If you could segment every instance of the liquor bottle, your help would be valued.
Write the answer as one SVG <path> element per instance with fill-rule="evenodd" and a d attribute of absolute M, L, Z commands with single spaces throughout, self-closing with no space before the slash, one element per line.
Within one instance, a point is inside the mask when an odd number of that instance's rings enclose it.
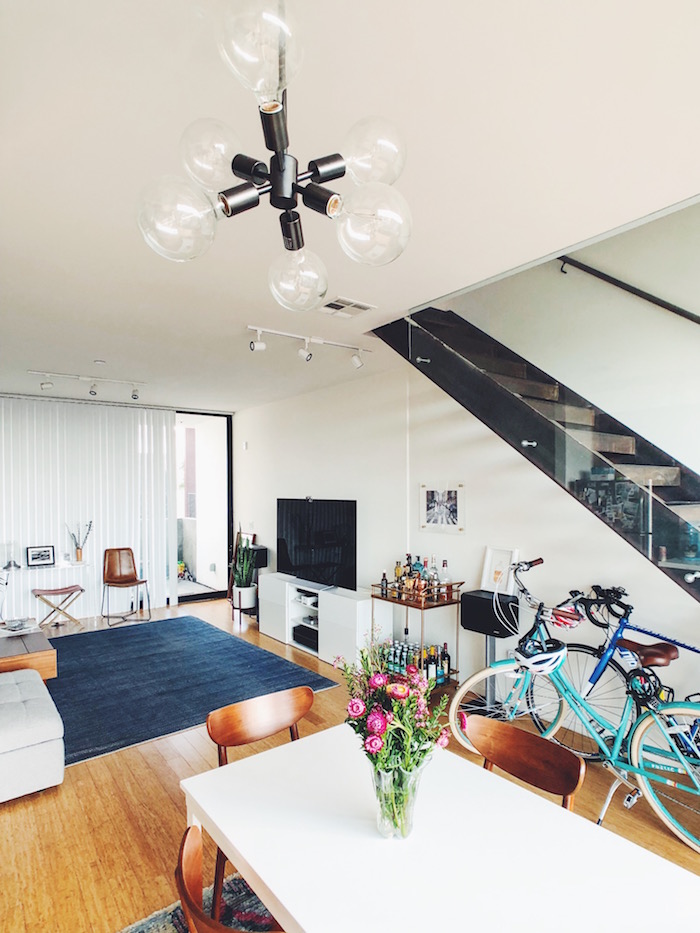
<path fill-rule="evenodd" d="M 423 564 L 419 556 L 416 556 L 416 560 L 414 561 L 412 566 L 413 574 L 417 576 L 420 576 L 423 568 Z"/>
<path fill-rule="evenodd" d="M 446 559 L 443 559 L 442 566 L 442 570 L 439 575 L 439 578 L 441 586 L 441 597 L 446 600 L 452 599 L 452 588 L 450 585 L 452 581 L 449 573 Z"/>
<path fill-rule="evenodd" d="M 433 601 L 437 602 L 439 598 L 439 573 L 435 555 L 432 555 L 429 570 L 429 582 L 431 598 Z"/>
<path fill-rule="evenodd" d="M 397 560 L 395 565 L 394 574 L 395 581 L 397 585 L 399 584 L 403 573 L 402 565 L 400 560 Z"/>
<path fill-rule="evenodd" d="M 444 681 L 445 683 L 449 682 L 451 666 L 451 659 L 449 654 L 448 649 L 447 643 L 444 643 L 442 654 L 442 662 L 444 674 Z"/>
<path fill-rule="evenodd" d="M 407 645 L 404 643 L 401 650 L 399 666 L 399 673 L 403 675 L 407 674 L 406 673 L 407 659 Z"/>
<path fill-rule="evenodd" d="M 444 671 L 444 667 L 442 661 L 442 655 L 440 649 L 436 647 L 436 685 L 439 686 L 443 685 L 445 681 Z"/>
<path fill-rule="evenodd" d="M 385 598 L 388 596 L 388 582 L 386 574 L 386 570 L 384 570 L 382 574 L 380 585 L 381 596 Z"/>

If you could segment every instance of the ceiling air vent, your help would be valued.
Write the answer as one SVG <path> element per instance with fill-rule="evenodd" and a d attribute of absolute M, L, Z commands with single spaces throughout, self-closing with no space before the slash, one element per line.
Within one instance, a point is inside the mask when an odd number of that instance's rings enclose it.
<path fill-rule="evenodd" d="M 338 296 L 334 299 L 326 303 L 321 309 L 324 313 L 344 318 L 353 318 L 364 312 L 372 310 L 376 310 L 376 306 L 369 305 L 365 303 Z"/>

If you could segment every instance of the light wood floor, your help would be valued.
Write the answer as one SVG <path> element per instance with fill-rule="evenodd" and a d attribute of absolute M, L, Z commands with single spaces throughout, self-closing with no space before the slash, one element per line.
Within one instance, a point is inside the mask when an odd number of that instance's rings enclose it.
<path fill-rule="evenodd" d="M 6 933 L 45 931 L 60 933 L 114 933 L 177 899 L 173 876 L 180 840 L 185 828 L 184 799 L 178 786 L 181 779 L 216 766 L 216 752 L 203 726 L 68 767 L 62 786 L 0 805 L 0 930 Z M 700 875 L 700 856 L 670 835 L 642 800 L 630 812 L 623 808 L 620 791 L 606 816 L 605 829 L 619 833 Z M 347 696 L 343 686 L 317 694 L 311 713 L 299 726 L 302 736 L 343 722 Z M 342 677 L 330 666 L 305 653 L 259 635 L 255 621 L 244 621 L 241 637 L 340 682 Z M 611 779 L 596 765 L 589 768 L 583 790 L 577 795 L 576 812 L 587 818 L 596 819 Z M 192 614 L 231 632 L 230 606 L 223 600 L 186 605 L 154 614 L 155 618 Z M 209 843 L 205 849 L 205 884 L 213 877 L 214 848 Z M 239 752 L 238 758 L 286 740 L 280 737 Z M 590 866 L 592 876 L 599 870 L 608 881 L 614 875 L 614 866 Z M 98 620 L 84 620 L 85 629 L 102 627 Z M 464 854 L 474 854 L 467 840 Z M 513 828 L 515 833 L 528 831 L 522 826 Z M 546 865 L 539 868 L 546 879 Z M 455 752 L 471 757 L 460 749 Z"/>

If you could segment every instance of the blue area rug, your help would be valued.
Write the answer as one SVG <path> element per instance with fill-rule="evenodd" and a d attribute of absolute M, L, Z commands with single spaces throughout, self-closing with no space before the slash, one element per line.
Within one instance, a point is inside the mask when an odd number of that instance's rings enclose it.
<path fill-rule="evenodd" d="M 335 682 L 248 643 L 192 616 L 59 637 L 50 640 L 57 653 L 58 677 L 46 683 L 65 724 L 66 764 L 71 764 L 204 723 L 209 711 L 241 700 L 306 684 L 316 691 L 336 686 Z"/>

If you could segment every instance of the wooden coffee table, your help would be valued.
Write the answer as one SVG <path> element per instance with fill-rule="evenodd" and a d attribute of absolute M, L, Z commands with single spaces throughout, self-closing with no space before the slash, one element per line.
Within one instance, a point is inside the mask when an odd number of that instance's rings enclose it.
<path fill-rule="evenodd" d="M 18 635 L 0 637 L 0 673 L 29 668 L 37 670 L 44 681 L 57 677 L 57 665 L 56 652 L 43 632 L 39 631 Z"/>

